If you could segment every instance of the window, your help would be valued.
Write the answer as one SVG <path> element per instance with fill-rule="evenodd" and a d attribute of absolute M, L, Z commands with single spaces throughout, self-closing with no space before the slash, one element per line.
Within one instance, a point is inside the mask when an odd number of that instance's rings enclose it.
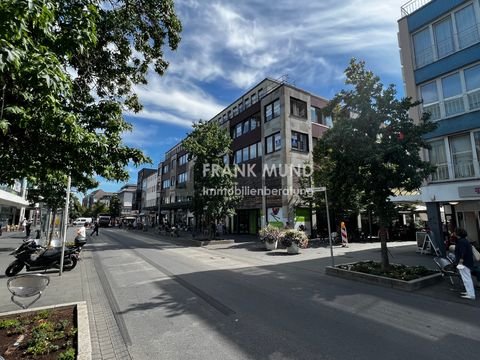
<path fill-rule="evenodd" d="M 436 141 L 430 143 L 431 148 L 429 151 L 429 158 L 432 165 L 436 166 L 436 170 L 432 175 L 432 180 L 435 181 L 440 180 L 444 180 L 449 178 L 447 161 L 445 149 L 444 139 Z"/>
<path fill-rule="evenodd" d="M 471 146 L 470 133 L 465 135 L 456 136 L 450 138 L 450 148 L 451 154 L 454 170 L 455 178 L 460 178 L 471 177 L 474 175 L 473 158 L 472 150 Z"/>
<path fill-rule="evenodd" d="M 272 153 L 281 149 L 281 137 L 280 133 L 276 133 L 265 138 L 266 146 L 266 154 Z"/>
<path fill-rule="evenodd" d="M 169 165 L 167 164 L 163 166 L 162 169 L 162 173 L 164 174 L 168 172 L 169 170 Z"/>
<path fill-rule="evenodd" d="M 242 149 L 242 161 L 248 161 L 249 159 L 249 147 L 247 147 Z"/>
<path fill-rule="evenodd" d="M 244 101 L 245 107 L 245 109 L 249 107 L 250 107 L 250 97 L 246 97 Z"/>
<path fill-rule="evenodd" d="M 178 160 L 179 165 L 183 165 L 187 163 L 188 161 L 188 154 L 185 154 L 181 156 Z"/>
<path fill-rule="evenodd" d="M 236 116 L 238 114 L 237 107 L 236 105 L 233 109 L 233 116 Z"/>
<path fill-rule="evenodd" d="M 257 95 L 256 93 L 252 94 L 251 99 L 251 101 L 252 105 L 256 103 L 258 98 L 257 99 Z"/>
<path fill-rule="evenodd" d="M 243 123 L 243 134 L 248 133 L 250 130 L 250 121 L 248 120 L 244 122 Z"/>
<path fill-rule="evenodd" d="M 291 146 L 293 150 L 295 150 L 303 152 L 308 152 L 308 135 L 303 133 L 292 131 L 291 136 Z"/>
<path fill-rule="evenodd" d="M 415 63 L 417 68 L 423 66 L 432 62 L 433 60 L 433 52 L 429 28 L 421 31 L 417 33 L 413 36 L 413 40 L 415 55 Z"/>
<path fill-rule="evenodd" d="M 170 184 L 171 187 L 174 187 L 175 185 L 175 177 L 171 177 Z"/>
<path fill-rule="evenodd" d="M 438 96 L 436 83 L 435 81 L 428 84 L 421 86 L 420 90 L 421 94 L 421 97 L 423 101 L 423 111 L 431 114 L 431 120 L 438 120 L 441 116 L 440 109 L 440 105 L 438 102 Z"/>
<path fill-rule="evenodd" d="M 258 99 L 260 99 L 264 96 L 264 92 L 263 88 L 260 88 L 258 91 Z"/>
<path fill-rule="evenodd" d="M 235 135 L 234 137 L 236 138 L 242 135 L 242 123 L 240 123 L 236 125 L 235 130 Z"/>
<path fill-rule="evenodd" d="M 186 182 L 187 181 L 188 173 L 186 172 L 184 172 L 178 175 L 178 184 L 181 184 Z"/>
<path fill-rule="evenodd" d="M 167 179 L 163 181 L 162 184 L 162 189 L 165 189 L 170 187 L 170 179 Z"/>
<path fill-rule="evenodd" d="M 223 157 L 223 161 L 224 165 L 229 165 L 230 161 L 228 153 L 227 155 L 226 153 Z"/>
<path fill-rule="evenodd" d="M 173 170 L 175 166 L 175 161 L 173 158 L 171 161 L 170 168 Z"/>
<path fill-rule="evenodd" d="M 480 108 L 480 65 L 464 70 L 465 81 L 469 106 L 469 110 L 474 110 Z"/>
<path fill-rule="evenodd" d="M 442 85 L 444 101 L 445 111 L 446 116 L 449 116 L 460 113 L 465 111 L 464 106 L 463 97 L 461 97 L 462 93 L 461 81 L 459 73 L 455 73 L 442 79 Z M 454 99 L 448 99 L 452 97 Z"/>
<path fill-rule="evenodd" d="M 263 149 L 262 144 L 263 143 L 259 142 L 257 144 L 257 157 L 261 157 L 262 155 L 262 151 Z"/>
<path fill-rule="evenodd" d="M 241 101 L 238 105 L 238 109 L 239 113 L 243 111 L 244 110 L 243 105 L 243 104 Z"/>
<path fill-rule="evenodd" d="M 232 117 L 232 112 L 230 109 L 228 112 L 228 118 L 231 119 Z"/>
<path fill-rule="evenodd" d="M 234 160 L 235 164 L 238 164 L 242 162 L 242 150 L 237 150 L 236 152 L 235 150 L 235 155 Z"/>
<path fill-rule="evenodd" d="M 303 101 L 294 98 L 290 98 L 290 111 L 291 115 L 302 118 L 307 118 L 307 103 Z"/>
<path fill-rule="evenodd" d="M 279 116 L 280 114 L 280 100 L 278 99 L 273 102 L 265 106 L 265 122 L 267 122 Z"/>
<path fill-rule="evenodd" d="M 310 109 L 311 117 L 311 121 L 315 123 L 319 123 L 323 124 L 322 120 L 322 116 L 321 109 L 313 106 L 311 106 Z"/>
<path fill-rule="evenodd" d="M 251 145 L 250 146 L 250 159 L 253 159 L 257 157 L 257 145 L 256 143 Z"/>
<path fill-rule="evenodd" d="M 459 49 L 463 49 L 479 41 L 479 35 L 477 26 L 476 21 L 474 9 L 472 4 L 471 4 L 460 10 L 455 13 L 455 19 L 457 31 Z"/>
<path fill-rule="evenodd" d="M 225 122 L 227 119 L 227 115 L 225 112 L 223 115 L 223 121 Z"/>
<path fill-rule="evenodd" d="M 251 131 L 258 127 L 259 123 L 258 124 L 258 119 L 256 117 L 252 117 L 250 120 L 250 129 Z"/>
<path fill-rule="evenodd" d="M 438 58 L 444 57 L 454 52 L 454 47 L 452 27 L 452 22 L 450 16 L 448 18 L 438 23 L 433 26 L 436 46 L 437 54 Z"/>
<path fill-rule="evenodd" d="M 474 133 L 474 142 L 476 150 L 477 158 L 477 159 L 480 163 L 480 131 L 478 131 Z"/>

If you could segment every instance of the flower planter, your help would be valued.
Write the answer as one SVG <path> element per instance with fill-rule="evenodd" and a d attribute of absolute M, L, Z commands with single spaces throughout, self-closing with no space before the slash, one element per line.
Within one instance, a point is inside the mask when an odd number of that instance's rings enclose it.
<path fill-rule="evenodd" d="M 264 244 L 265 244 L 265 248 L 270 251 L 271 250 L 273 250 L 277 249 L 278 241 L 271 242 L 265 241 Z"/>
<path fill-rule="evenodd" d="M 299 252 L 299 248 L 298 244 L 294 243 L 293 243 L 288 247 L 287 248 L 287 253 L 290 254 L 298 254 Z"/>
<path fill-rule="evenodd" d="M 90 336 L 88 315 L 86 302 L 76 302 L 36 308 L 0 313 L 0 320 L 10 319 L 14 319 L 21 315 L 22 316 L 41 313 L 43 311 L 55 312 L 56 310 L 60 311 L 66 308 L 74 308 L 75 316 L 76 338 L 76 354 L 75 359 L 80 360 L 91 360 L 92 350 Z M 18 338 L 18 335 L 13 335 L 12 338 Z M 21 333 L 17 334 L 21 336 Z"/>
<path fill-rule="evenodd" d="M 390 278 L 383 276 L 353 271 L 349 269 L 345 269 L 344 267 L 349 267 L 356 263 L 349 263 L 347 264 L 341 264 L 333 267 L 329 266 L 326 267 L 325 272 L 328 275 L 370 284 L 393 288 L 406 291 L 414 291 L 427 286 L 432 285 L 442 280 L 442 273 L 436 273 L 408 281 Z"/>

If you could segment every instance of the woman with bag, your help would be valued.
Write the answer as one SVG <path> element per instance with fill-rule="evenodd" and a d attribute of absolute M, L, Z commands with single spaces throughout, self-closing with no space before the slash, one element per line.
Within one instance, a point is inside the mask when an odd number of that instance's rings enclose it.
<path fill-rule="evenodd" d="M 456 233 L 457 237 L 458 237 L 455 248 L 456 267 L 460 273 L 466 292 L 461 294 L 462 298 L 471 300 L 475 300 L 476 297 L 472 279 L 471 272 L 474 268 L 474 263 L 472 247 L 470 243 L 467 239 L 467 232 L 463 229 L 457 227 Z"/>

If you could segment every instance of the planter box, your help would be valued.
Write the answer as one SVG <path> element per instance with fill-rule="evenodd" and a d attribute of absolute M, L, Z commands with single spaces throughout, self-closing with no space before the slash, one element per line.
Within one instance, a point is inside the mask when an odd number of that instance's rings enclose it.
<path fill-rule="evenodd" d="M 89 321 L 87 308 L 87 304 L 84 302 L 67 303 L 29 309 L 0 313 L 0 318 L 8 316 L 12 316 L 44 310 L 50 310 L 58 308 L 70 307 L 74 307 L 76 311 L 77 335 L 77 360 L 92 360 L 92 351 L 89 327 Z"/>
<path fill-rule="evenodd" d="M 336 267 L 328 266 L 326 269 L 325 274 L 362 282 L 408 291 L 414 291 L 421 288 L 438 283 L 442 280 L 442 276 L 441 272 L 410 281 L 401 280 L 375 275 L 348 270 L 347 270 Z M 348 264 L 341 264 L 344 265 L 352 265 L 355 263 L 350 263 Z"/>

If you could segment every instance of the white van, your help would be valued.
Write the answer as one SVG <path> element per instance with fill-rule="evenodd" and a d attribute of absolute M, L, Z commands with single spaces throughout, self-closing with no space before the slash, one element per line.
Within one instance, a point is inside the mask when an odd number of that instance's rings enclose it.
<path fill-rule="evenodd" d="M 86 223 L 92 223 L 92 218 L 90 217 L 80 217 L 73 221 L 73 225 L 78 226 L 80 226 Z"/>

